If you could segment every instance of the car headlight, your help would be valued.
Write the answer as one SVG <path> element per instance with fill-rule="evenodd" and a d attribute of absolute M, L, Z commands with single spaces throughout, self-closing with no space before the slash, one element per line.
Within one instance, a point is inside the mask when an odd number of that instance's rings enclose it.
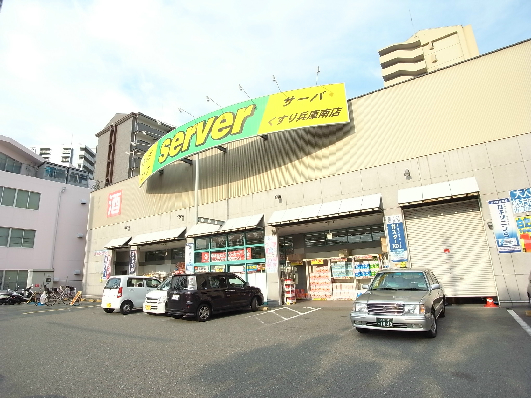
<path fill-rule="evenodd" d="M 365 303 L 359 302 L 355 302 L 354 307 L 355 312 L 359 312 L 366 313 L 367 311 L 367 304 Z"/>
<path fill-rule="evenodd" d="M 425 308 L 424 304 L 405 304 L 404 307 L 404 314 L 424 314 L 425 312 Z"/>

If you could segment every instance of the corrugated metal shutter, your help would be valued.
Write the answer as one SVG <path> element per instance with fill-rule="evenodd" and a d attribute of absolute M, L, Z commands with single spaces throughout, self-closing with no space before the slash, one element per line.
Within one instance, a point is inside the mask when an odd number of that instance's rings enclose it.
<path fill-rule="evenodd" d="M 405 224 L 411 263 L 412 267 L 431 268 L 443 286 L 447 297 L 468 297 L 497 296 L 491 260 L 482 218 L 477 200 L 468 200 L 461 202 L 424 206 L 404 210 Z M 445 249 L 450 252 L 445 253 Z"/>

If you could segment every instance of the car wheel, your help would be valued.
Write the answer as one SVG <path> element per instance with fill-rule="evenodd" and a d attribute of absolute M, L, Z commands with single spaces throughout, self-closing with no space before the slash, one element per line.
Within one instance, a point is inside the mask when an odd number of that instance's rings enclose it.
<path fill-rule="evenodd" d="M 103 312 L 110 313 L 114 312 L 114 308 L 104 308 L 103 310 L 105 311 Z"/>
<path fill-rule="evenodd" d="M 125 301 L 121 304 L 120 311 L 123 315 L 127 315 L 128 314 L 132 311 L 133 307 L 133 306 L 132 302 L 129 301 Z"/>
<path fill-rule="evenodd" d="M 250 305 L 252 312 L 257 311 L 258 305 L 258 299 L 256 296 L 252 298 Z"/>
<path fill-rule="evenodd" d="M 200 304 L 198 308 L 196 313 L 196 317 L 197 321 L 202 322 L 204 322 L 210 319 L 211 313 L 211 309 L 209 305 L 207 304 Z"/>
<path fill-rule="evenodd" d="M 530 306 L 531 304 L 531 297 L 528 292 L 528 299 Z"/>
<path fill-rule="evenodd" d="M 445 316 L 445 303 L 444 298 L 442 304 L 443 307 L 439 315 L 440 318 L 444 318 Z"/>
<path fill-rule="evenodd" d="M 368 333 L 369 329 L 363 328 L 356 328 L 357 332 L 362 333 Z"/>
<path fill-rule="evenodd" d="M 437 320 L 433 311 L 432 313 L 432 320 L 433 318 L 432 324 L 430 328 L 431 329 L 426 332 L 427 337 L 431 338 L 435 338 L 437 335 Z"/>

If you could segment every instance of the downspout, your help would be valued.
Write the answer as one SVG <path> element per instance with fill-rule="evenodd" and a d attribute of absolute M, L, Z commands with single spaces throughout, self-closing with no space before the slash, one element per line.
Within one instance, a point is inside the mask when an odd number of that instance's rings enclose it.
<path fill-rule="evenodd" d="M 53 238 L 52 252 L 50 268 L 53 272 L 54 268 L 54 264 L 56 245 L 57 233 L 58 227 L 59 213 L 61 204 L 62 194 L 66 191 L 66 187 L 62 187 L 60 192 L 59 195 L 56 213 L 55 218 L 55 222 Z"/>

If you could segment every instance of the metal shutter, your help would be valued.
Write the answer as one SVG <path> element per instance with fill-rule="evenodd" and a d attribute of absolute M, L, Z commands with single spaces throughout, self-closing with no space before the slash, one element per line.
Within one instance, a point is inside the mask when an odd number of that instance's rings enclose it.
<path fill-rule="evenodd" d="M 445 293 L 448 297 L 470 297 L 497 296 L 497 290 L 495 284 L 492 265 L 483 222 L 477 200 L 469 200 L 461 202 L 423 206 L 404 210 L 404 216 L 411 267 L 431 268 L 443 286 Z M 449 253 L 445 253 L 445 249 L 449 249 Z"/>

